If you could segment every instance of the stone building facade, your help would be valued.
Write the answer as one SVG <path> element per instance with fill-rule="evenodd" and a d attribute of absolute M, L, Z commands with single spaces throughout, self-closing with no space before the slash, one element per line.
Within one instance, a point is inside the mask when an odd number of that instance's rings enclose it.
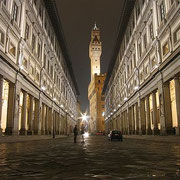
<path fill-rule="evenodd" d="M 89 130 L 94 133 L 95 132 L 102 132 L 105 130 L 104 117 L 104 97 L 102 94 L 102 90 L 104 85 L 105 77 L 106 79 L 106 74 L 101 74 L 100 71 L 100 59 L 102 51 L 102 45 L 100 39 L 100 31 L 98 27 L 97 29 L 96 23 L 92 31 L 91 32 L 91 41 L 89 47 L 89 55 L 91 62 L 91 81 L 88 88 L 88 96 L 90 108 L 90 115 L 89 126 Z"/>
<path fill-rule="evenodd" d="M 55 7 L 54 1 L 38 0 L 0 0 L 0 134 L 6 135 L 10 135 L 14 134 L 19 135 L 31 135 L 35 134 L 42 135 L 55 133 L 58 134 L 67 134 L 71 132 L 73 127 L 76 122 L 78 114 L 77 105 L 77 99 L 78 91 L 71 67 L 70 68 L 67 62 L 68 58 L 65 48 L 62 34 L 57 34 L 63 30 L 57 27 L 61 27 Z"/>
<path fill-rule="evenodd" d="M 105 94 L 105 117 L 106 131 L 113 129 L 119 129 L 125 134 L 162 134 L 160 135 L 173 134 L 180 135 L 180 0 L 136 0 L 133 6 L 131 15 L 127 22 L 128 22 L 120 43 L 112 71 L 108 72 L 108 80 L 103 90 Z"/>

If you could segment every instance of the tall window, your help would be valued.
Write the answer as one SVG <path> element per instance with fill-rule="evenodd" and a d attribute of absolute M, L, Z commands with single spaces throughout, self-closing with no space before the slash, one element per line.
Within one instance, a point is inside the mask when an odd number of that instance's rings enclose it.
<path fill-rule="evenodd" d="M 147 39 L 146 32 L 143 37 L 144 41 L 144 47 L 146 50 L 147 46 Z"/>
<path fill-rule="evenodd" d="M 46 68 L 46 54 L 44 54 L 44 68 Z"/>
<path fill-rule="evenodd" d="M 18 12 L 18 7 L 16 3 L 14 2 L 12 10 L 12 19 L 17 22 Z"/>
<path fill-rule="evenodd" d="M 11 55 L 16 56 L 16 48 L 14 44 L 10 43 L 10 46 L 9 51 Z"/>
<path fill-rule="evenodd" d="M 149 29 L 151 40 L 155 39 L 154 38 L 153 25 L 152 21 L 149 26 Z"/>
<path fill-rule="evenodd" d="M 41 54 L 41 45 L 39 41 L 38 46 L 37 52 L 38 58 L 39 58 Z"/>
<path fill-rule="evenodd" d="M 136 57 L 135 52 L 133 55 L 134 67 L 136 67 Z"/>
<path fill-rule="evenodd" d="M 36 39 L 36 38 L 34 34 L 32 34 L 32 50 L 36 49 L 35 48 L 35 44 L 36 42 L 35 43 Z"/>
<path fill-rule="evenodd" d="M 142 49 L 141 44 L 140 42 L 138 46 L 139 46 L 139 57 L 141 57 L 142 53 Z"/>
<path fill-rule="evenodd" d="M 28 40 L 29 38 L 29 26 L 26 22 L 25 33 L 25 40 Z"/>
<path fill-rule="evenodd" d="M 163 47 L 163 56 L 165 56 L 169 51 L 169 46 L 168 42 L 166 42 Z"/>
<path fill-rule="evenodd" d="M 4 0 L 2 1 L 5 6 L 7 6 L 7 0 Z"/>
<path fill-rule="evenodd" d="M 165 11 L 165 5 L 163 0 L 162 3 L 160 5 L 160 13 L 161 19 L 162 21 L 165 17 L 166 12 Z"/>
<path fill-rule="evenodd" d="M 41 5 L 39 5 L 39 15 L 42 20 L 43 20 L 43 9 Z"/>
<path fill-rule="evenodd" d="M 180 25 L 173 34 L 173 37 L 174 43 L 178 42 L 180 39 Z"/>
<path fill-rule="evenodd" d="M 138 19 L 140 12 L 140 5 L 141 4 L 137 3 L 136 10 L 137 19 Z"/>
<path fill-rule="evenodd" d="M 0 43 L 4 45 L 5 37 L 4 33 L 0 28 Z"/>

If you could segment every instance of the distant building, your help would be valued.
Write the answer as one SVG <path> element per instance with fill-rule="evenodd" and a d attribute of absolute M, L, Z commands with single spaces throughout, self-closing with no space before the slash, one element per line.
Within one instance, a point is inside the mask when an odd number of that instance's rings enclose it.
<path fill-rule="evenodd" d="M 106 74 L 101 74 L 100 71 L 100 59 L 102 51 L 102 45 L 100 39 L 100 31 L 98 27 L 97 29 L 96 23 L 95 25 L 91 32 L 91 41 L 89 47 L 89 55 L 91 62 L 91 81 L 88 88 L 88 96 L 90 107 L 90 124 L 89 122 L 90 127 L 89 128 L 91 132 L 96 132 L 103 131 L 105 130 L 104 119 L 104 96 L 102 96 L 102 89 L 104 85 L 105 77 L 106 79 Z"/>
<path fill-rule="evenodd" d="M 63 38 L 61 25 L 55 7 L 55 2 L 51 0 L 37 1 L 30 0 L 26 1 L 9 0 L 7 1 L 0 1 L 0 134 L 10 135 L 14 134 L 19 135 L 48 134 L 52 134 L 54 130 L 55 134 L 64 134 L 72 132 L 72 128 L 75 124 L 78 116 L 77 101 L 78 89 L 73 74 L 72 69 L 68 62 L 69 60 Z"/>

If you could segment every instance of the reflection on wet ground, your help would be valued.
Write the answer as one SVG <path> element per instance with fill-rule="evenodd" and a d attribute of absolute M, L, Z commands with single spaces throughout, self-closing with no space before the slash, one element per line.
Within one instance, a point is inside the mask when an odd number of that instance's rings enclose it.
<path fill-rule="evenodd" d="M 86 180 L 97 179 L 107 180 L 111 179 L 115 180 L 126 179 L 135 179 L 139 180 L 144 179 L 155 179 L 159 180 L 170 179 L 180 179 L 180 144 L 166 143 L 162 143 L 149 141 L 126 139 L 122 142 L 116 141 L 111 142 L 107 140 L 107 137 L 103 136 L 91 136 L 86 139 L 84 143 L 79 142 L 75 144 L 73 142 L 73 138 L 71 137 L 60 139 L 51 140 L 33 141 L 17 143 L 8 143 L 0 144 L 0 179 L 43 179 L 52 179 L 73 180 L 88 179 Z"/>

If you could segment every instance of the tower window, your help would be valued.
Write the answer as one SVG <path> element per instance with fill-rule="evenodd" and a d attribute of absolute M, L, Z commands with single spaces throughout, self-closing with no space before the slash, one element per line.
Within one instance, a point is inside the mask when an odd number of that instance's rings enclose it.
<path fill-rule="evenodd" d="M 97 66 L 96 67 L 97 69 Z"/>

